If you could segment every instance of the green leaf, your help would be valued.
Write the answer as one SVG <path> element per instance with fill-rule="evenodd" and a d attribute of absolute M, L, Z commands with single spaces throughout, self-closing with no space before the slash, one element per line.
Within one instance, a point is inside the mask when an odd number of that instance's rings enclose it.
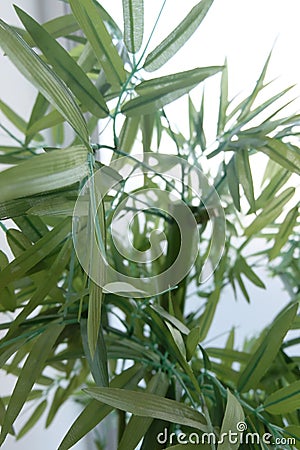
<path fill-rule="evenodd" d="M 14 280 L 20 278 L 50 253 L 66 238 L 70 231 L 70 220 L 65 220 L 55 227 L 35 244 L 25 251 L 2 270 L 0 274 L 0 290 Z"/>
<path fill-rule="evenodd" d="M 268 413 L 273 414 L 285 414 L 294 411 L 298 409 L 300 404 L 300 381 L 297 381 L 286 386 L 273 393 L 267 397 L 264 403 L 264 408 Z"/>
<path fill-rule="evenodd" d="M 142 43 L 143 39 L 144 23 L 144 4 L 143 0 L 123 0 L 123 8 L 124 30 L 124 41 L 127 48 L 129 52 L 133 53 L 133 54 L 140 50 Z"/>
<path fill-rule="evenodd" d="M 300 173 L 300 149 L 293 145 L 286 143 L 274 138 L 266 138 L 267 143 L 268 144 L 260 148 L 260 150 L 283 167 L 299 175 Z"/>
<path fill-rule="evenodd" d="M 275 219 L 279 217 L 282 212 L 284 205 L 294 196 L 295 192 L 295 188 L 291 187 L 286 189 L 280 194 L 276 197 L 271 200 L 270 202 L 246 229 L 245 228 L 244 234 L 249 237 L 259 232 L 268 225 L 273 223 Z"/>
<path fill-rule="evenodd" d="M 140 117 L 139 116 L 135 116 L 133 117 L 126 117 L 121 130 L 119 140 L 119 145 L 120 149 L 121 149 L 127 153 L 131 153 L 130 152 L 135 142 L 137 134 L 140 121 Z"/>
<path fill-rule="evenodd" d="M 44 96 L 63 116 L 87 146 L 89 145 L 89 138 L 86 123 L 74 98 L 66 86 L 56 75 L 11 27 L 0 19 L 0 45 L 16 67 Z"/>
<path fill-rule="evenodd" d="M 202 342 L 206 337 L 209 331 L 211 325 L 214 318 L 215 312 L 219 301 L 220 295 L 220 288 L 216 288 L 208 297 L 204 313 L 200 316 L 199 323 L 199 327 L 201 331 L 199 338 L 199 342 Z"/>
<path fill-rule="evenodd" d="M 75 183 L 81 180 L 88 174 L 87 151 L 82 145 L 61 150 L 55 150 L 49 153 L 38 155 L 14 167 L 8 169 L 2 172 L 0 178 L 0 188 L 3 202 L 22 197 L 29 196 L 61 188 Z"/>
<path fill-rule="evenodd" d="M 75 61 L 61 45 L 55 41 L 47 31 L 32 18 L 19 8 L 15 6 L 16 12 L 38 47 L 39 47 L 57 74 L 66 84 L 73 93 L 82 104 L 89 111 L 97 117 L 102 118 L 107 116 L 109 111 L 102 95 L 84 72 Z"/>
<path fill-rule="evenodd" d="M 287 426 L 284 430 L 284 437 L 288 438 L 286 439 L 293 438 L 296 440 L 295 444 L 295 448 L 300 449 L 300 426 L 294 425 L 289 425 L 291 426 Z"/>
<path fill-rule="evenodd" d="M 251 208 L 251 210 L 256 211 L 255 206 L 254 189 L 252 176 L 250 164 L 249 159 L 249 154 L 247 149 L 241 149 L 236 152 L 236 164 L 238 173 L 239 181 L 242 186 L 247 199 Z"/>
<path fill-rule="evenodd" d="M 221 70 L 221 67 L 213 67 L 199 68 L 150 80 L 142 82 L 135 88 L 139 96 L 127 102 L 122 108 L 122 112 L 127 115 L 131 116 L 154 113 L 167 104 L 187 93 L 205 79 L 215 74 Z"/>
<path fill-rule="evenodd" d="M 98 386 L 103 387 L 108 387 L 109 383 L 108 375 L 107 358 L 107 352 L 102 329 L 100 328 L 98 335 L 98 339 L 96 343 L 96 347 L 95 349 L 94 356 L 92 359 L 88 343 L 87 326 L 87 319 L 81 319 L 81 333 L 84 352 L 89 364 L 91 372 L 95 381 Z"/>
<path fill-rule="evenodd" d="M 108 82 L 113 85 L 119 86 L 125 82 L 126 76 L 122 60 L 113 44 L 112 39 L 106 28 L 95 4 L 90 0 L 70 0 L 70 3 L 73 13 L 94 50 L 95 53 L 105 73 Z"/>
<path fill-rule="evenodd" d="M 15 387 L 10 399 L 4 419 L 3 425 L 0 438 L 0 444 L 3 443 L 11 427 L 21 410 L 35 382 L 41 374 L 50 352 L 58 337 L 64 328 L 64 325 L 50 325 L 48 328 L 36 341 L 22 368 L 20 375 L 17 380 Z"/>
<path fill-rule="evenodd" d="M 226 122 L 226 111 L 228 107 L 229 102 L 228 99 L 228 71 L 227 60 L 225 59 L 224 67 L 222 73 L 220 92 L 219 112 L 218 117 L 217 133 L 219 136 L 222 132 L 223 133 Z"/>
<path fill-rule="evenodd" d="M 29 419 L 24 425 L 19 432 L 17 436 L 17 440 L 21 438 L 36 424 L 43 414 L 47 406 L 47 400 L 43 400 L 36 408 Z"/>
<path fill-rule="evenodd" d="M 77 443 L 81 439 L 90 431 L 98 425 L 114 408 L 103 404 L 102 406 L 97 400 L 92 400 L 85 408 L 74 422 L 63 439 L 58 450 L 67 450 Z M 130 386 L 138 383 L 143 376 L 144 370 L 140 365 L 134 365 L 117 376 L 111 381 L 111 386 L 121 388 Z"/>
<path fill-rule="evenodd" d="M 245 259 L 240 255 L 239 256 L 237 262 L 237 266 L 239 267 L 239 271 L 245 274 L 245 275 L 252 283 L 261 288 L 265 289 L 266 287 L 265 285 L 252 269 L 247 263 Z"/>
<path fill-rule="evenodd" d="M 234 205 L 238 211 L 241 211 L 240 202 L 239 180 L 236 162 L 236 154 L 235 154 L 227 165 L 226 168 L 226 177 L 230 193 L 232 197 Z"/>
<path fill-rule="evenodd" d="M 186 341 L 187 360 L 189 361 L 194 355 L 201 338 L 202 332 L 201 328 L 202 327 L 198 326 L 192 329 L 188 335 Z"/>
<path fill-rule="evenodd" d="M 37 97 L 31 112 L 30 118 L 27 125 L 26 130 L 26 134 L 25 145 L 27 146 L 35 135 L 37 133 L 30 134 L 28 131 L 31 127 L 33 125 L 42 117 L 45 115 L 47 110 L 49 106 L 49 103 L 47 99 L 40 93 L 38 93 Z"/>
<path fill-rule="evenodd" d="M 118 445 L 118 450 L 135 450 L 139 442 L 145 434 L 149 428 L 153 420 L 152 418 L 143 417 L 135 416 L 133 415 L 127 424 L 121 440 Z M 169 385 L 169 381 L 167 376 L 160 372 L 154 375 L 151 379 L 145 391 L 146 393 L 153 394 L 164 397 L 166 394 Z"/>
<path fill-rule="evenodd" d="M 26 132 L 27 124 L 23 118 L 21 117 L 7 105 L 7 104 L 0 100 L 0 109 L 2 112 L 10 121 L 15 127 L 23 133 L 25 133 Z M 36 135 L 36 140 L 40 141 L 43 139 L 39 134 L 37 137 Z"/>
<path fill-rule="evenodd" d="M 284 220 L 280 226 L 279 230 L 275 238 L 275 241 L 273 246 L 270 250 L 269 254 L 269 258 L 272 259 L 279 255 L 281 249 L 285 245 L 289 238 L 293 230 L 295 225 L 297 224 L 297 220 L 299 215 L 298 206 L 296 206 L 290 211 L 289 211 Z"/>
<path fill-rule="evenodd" d="M 230 440 L 229 433 L 235 433 L 238 431 L 237 426 L 239 423 L 244 421 L 245 416 L 242 408 L 239 402 L 233 394 L 227 389 L 227 402 L 224 416 L 221 429 L 220 435 L 223 442 L 218 444 L 217 450 L 236 450 L 240 447 L 240 442 L 237 436 L 237 443 L 233 443 L 233 439 Z"/>
<path fill-rule="evenodd" d="M 158 69 L 166 63 L 188 40 L 197 29 L 205 17 L 213 2 L 213 0 L 203 0 L 196 5 L 195 5 L 181 23 L 147 56 L 143 67 L 148 71 L 153 71 Z"/>
<path fill-rule="evenodd" d="M 176 401 L 160 397 L 156 395 L 120 389 L 106 388 L 91 388 L 83 390 L 88 394 L 97 400 L 118 409 L 130 412 L 134 415 L 162 419 L 174 423 L 190 426 L 202 431 L 207 431 L 207 427 L 205 424 L 205 419 L 203 415 L 197 411 L 183 404 Z"/>
<path fill-rule="evenodd" d="M 90 286 L 89 303 L 88 308 L 87 331 L 88 344 L 90 353 L 92 359 L 94 359 L 96 349 L 98 340 L 101 323 L 101 313 L 102 301 L 103 295 L 102 288 L 91 281 Z"/>
<path fill-rule="evenodd" d="M 298 309 L 298 305 L 296 304 L 288 308 L 274 320 L 268 332 L 261 342 L 259 346 L 253 354 L 251 355 L 248 363 L 240 375 L 237 387 L 239 391 L 246 392 L 250 389 L 255 389 L 260 381 L 261 379 L 270 367 L 281 346 L 283 340 L 286 334 L 290 329 Z"/>
<path fill-rule="evenodd" d="M 48 114 L 37 117 L 35 121 L 30 121 L 28 125 L 27 132 L 27 136 L 35 135 L 38 132 L 45 129 L 55 126 L 64 122 L 64 118 L 63 117 L 58 111 L 54 110 L 49 113 Z"/>

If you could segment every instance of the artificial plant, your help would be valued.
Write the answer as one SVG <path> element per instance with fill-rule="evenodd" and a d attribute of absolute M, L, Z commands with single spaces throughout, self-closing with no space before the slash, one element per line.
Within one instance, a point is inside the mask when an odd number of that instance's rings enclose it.
<path fill-rule="evenodd" d="M 287 89 L 264 99 L 269 58 L 251 92 L 233 99 L 228 98 L 228 65 L 198 68 L 155 78 L 155 73 L 184 45 L 205 19 L 214 0 L 201 0 L 156 48 L 152 48 L 152 34 L 144 38 L 143 0 L 123 0 L 124 31 L 100 4 L 92 0 L 69 0 L 70 13 L 41 25 L 17 6 L 16 11 L 24 27 L 17 29 L 0 20 L 0 45 L 6 56 L 38 90 L 29 120 L 25 120 L 1 100 L 1 109 L 9 124 L 0 126 L 10 139 L 10 144 L 0 146 L 0 163 L 12 166 L 0 173 L 0 222 L 14 257 L 10 262 L 5 252 L 0 253 L 0 307 L 4 319 L 1 324 L 0 361 L 2 370 L 18 377 L 12 395 L 0 399 L 1 444 L 10 432 L 20 439 L 39 419 L 49 426 L 62 404 L 74 396 L 82 402 L 83 410 L 62 439 L 58 450 L 67 450 L 101 423 L 112 412 L 118 424 L 117 448 L 121 450 L 174 448 L 178 450 L 198 446 L 180 443 L 180 433 L 216 436 L 200 446 L 215 449 L 299 448 L 300 437 L 299 414 L 300 391 L 299 360 L 293 349 L 299 338 L 285 338 L 289 330 L 299 330 L 300 322 L 297 312 L 299 297 L 299 207 L 291 181 L 293 173 L 299 175 L 300 155 L 298 133 L 299 115 L 285 115 Z M 213 347 L 205 343 L 222 293 L 229 284 L 238 301 L 251 301 L 245 279 L 264 290 L 264 283 L 255 272 L 258 265 L 268 267 L 271 275 L 284 281 L 290 300 L 274 321 L 240 349 L 236 348 L 234 329 L 230 332 L 224 346 Z M 184 205 L 194 219 L 196 230 L 184 256 L 186 264 L 195 247 L 198 252 L 193 265 L 183 277 L 154 292 L 138 290 L 136 297 L 125 282 L 112 289 L 91 275 L 91 270 L 102 270 L 103 260 L 93 248 L 98 245 L 110 267 L 119 273 L 142 281 L 172 266 L 184 237 L 172 215 L 153 203 L 151 195 L 140 196 L 142 189 L 166 192 Z M 206 109 L 203 93 L 196 98 L 186 95 L 209 77 L 220 77 L 219 109 L 214 144 L 206 141 Z M 135 261 L 117 251 L 123 240 L 123 227 L 113 229 L 114 213 L 122 220 L 122 212 L 132 214 L 128 231 L 133 247 L 142 254 L 152 248 L 152 259 Z M 171 124 L 164 107 L 183 96 L 188 103 L 190 129 L 188 137 Z M 205 173 L 210 183 L 205 200 L 199 202 L 189 184 L 192 178 L 189 166 Z M 215 219 L 216 204 L 209 204 L 209 196 L 219 199 L 227 226 L 213 232 L 215 253 L 209 253 L 212 237 L 209 232 L 210 222 Z M 83 214 L 80 251 L 84 250 L 88 270 L 84 270 L 76 248 L 76 206 Z M 262 184 L 257 190 L 253 169 L 258 153 L 268 158 Z M 99 170 L 103 179 L 113 177 L 119 184 L 102 195 L 92 181 Z M 35 404 L 30 420 L 20 430 L 14 424 L 26 403 Z M 124 178 L 119 174 L 126 165 L 140 171 L 139 185 L 127 188 L 131 172 Z M 271 441 L 243 441 L 240 424 L 246 424 L 247 431 L 261 436 L 270 432 Z M 163 174 L 179 161 L 183 164 L 181 185 Z M 231 443 L 228 437 L 218 445 L 218 438 L 230 431 L 239 431 L 239 443 Z M 158 253 L 148 243 L 153 229 L 163 230 L 165 238 L 152 239 Z M 212 276 L 203 284 L 202 268 L 207 258 Z M 264 250 L 254 253 L 251 244 L 260 239 Z M 105 449 L 105 436 L 98 433 L 97 447 Z M 166 432 L 174 437 L 163 444 L 157 437 Z M 88 245 L 90 234 L 96 239 L 93 246 Z M 7 226 L 5 219 L 13 219 L 14 227 Z M 112 163 L 103 163 L 103 155 Z M 98 124 L 106 133 L 99 134 Z"/>

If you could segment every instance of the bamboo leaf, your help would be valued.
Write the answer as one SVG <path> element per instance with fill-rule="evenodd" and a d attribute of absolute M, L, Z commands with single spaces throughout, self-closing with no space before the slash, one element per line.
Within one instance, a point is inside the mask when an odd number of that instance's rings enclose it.
<path fill-rule="evenodd" d="M 113 44 L 112 39 L 105 26 L 102 20 L 97 7 L 91 0 L 70 0 L 70 3 L 73 13 L 85 34 L 93 49 L 105 73 L 107 79 L 110 84 L 119 86 L 125 81 L 126 76 L 122 60 Z"/>
<path fill-rule="evenodd" d="M 81 318 L 81 333 L 84 351 L 90 367 L 91 372 L 95 381 L 98 386 L 103 387 L 108 387 L 109 383 L 108 375 L 107 360 L 107 352 L 102 329 L 99 330 L 97 343 L 95 350 L 94 356 L 92 359 L 88 343 L 87 324 L 87 320 Z"/>
<path fill-rule="evenodd" d="M 130 419 L 123 434 L 118 446 L 118 450 L 135 450 L 139 442 L 146 433 L 150 426 L 153 420 L 152 418 L 143 417 L 135 416 L 133 415 Z M 164 373 L 159 372 L 154 375 L 151 379 L 145 391 L 146 393 L 153 394 L 163 397 L 165 396 L 169 385 L 168 377 Z"/>
<path fill-rule="evenodd" d="M 195 87 L 206 78 L 215 74 L 221 70 L 221 67 L 207 67 L 195 69 L 142 82 L 137 86 L 136 91 L 139 95 L 138 97 L 127 102 L 122 108 L 123 113 L 129 116 L 154 113 L 167 104 L 175 100 L 188 92 Z"/>
<path fill-rule="evenodd" d="M 267 143 L 268 144 L 260 148 L 260 150 L 283 167 L 299 175 L 300 173 L 300 149 L 293 145 L 285 143 L 277 139 L 273 138 L 266 138 Z"/>
<path fill-rule="evenodd" d="M 269 258 L 272 259 L 279 255 L 281 249 L 285 245 L 289 238 L 294 228 L 297 223 L 297 220 L 299 215 L 298 206 L 296 206 L 290 211 L 289 211 L 284 220 L 280 226 L 279 230 L 275 238 L 275 241 L 273 246 L 270 250 L 269 254 Z"/>
<path fill-rule="evenodd" d="M 92 400 L 85 408 L 74 422 L 60 444 L 58 450 L 67 450 L 77 443 L 81 439 L 108 415 L 113 409 L 113 407 L 101 404 L 96 400 Z M 140 365 L 134 365 L 117 376 L 111 381 L 111 386 L 117 388 L 126 388 L 138 383 L 143 376 L 144 370 Z"/>
<path fill-rule="evenodd" d="M 7 105 L 7 104 L 0 100 L 0 109 L 2 112 L 10 121 L 15 127 L 23 133 L 25 133 L 26 132 L 27 124 L 23 118 L 21 117 Z M 43 140 L 43 139 L 40 135 L 36 135 L 36 140 L 39 141 Z"/>
<path fill-rule="evenodd" d="M 245 275 L 252 283 L 261 288 L 265 289 L 266 287 L 265 285 L 252 269 L 247 263 L 245 259 L 240 255 L 239 256 L 237 262 L 237 266 L 239 267 L 239 271 L 245 274 Z"/>
<path fill-rule="evenodd" d="M 102 118 L 107 116 L 109 111 L 102 95 L 81 68 L 62 46 L 52 38 L 50 34 L 30 16 L 19 8 L 15 6 L 16 12 L 27 30 L 37 45 L 41 50 L 57 74 L 67 85 L 82 104 L 89 111 L 97 117 Z"/>
<path fill-rule="evenodd" d="M 47 400 L 43 400 L 36 408 L 29 419 L 24 425 L 19 432 L 17 436 L 17 440 L 23 437 L 27 432 L 31 430 L 35 424 L 36 424 L 43 414 L 47 406 Z"/>
<path fill-rule="evenodd" d="M 0 178 L 0 188 L 3 202 L 22 197 L 38 194 L 71 185 L 83 179 L 88 174 L 87 155 L 86 149 L 82 146 L 76 146 L 62 150 L 55 150 L 49 153 L 38 155 L 16 166 L 3 171 Z"/>
<path fill-rule="evenodd" d="M 121 130 L 119 140 L 119 145 L 121 149 L 127 153 L 131 153 L 130 152 L 134 144 L 137 134 L 140 121 L 140 117 L 139 116 L 136 116 L 132 117 L 126 117 Z"/>
<path fill-rule="evenodd" d="M 0 444 L 3 443 L 11 427 L 26 401 L 28 395 L 38 377 L 42 374 L 42 370 L 52 348 L 59 335 L 62 331 L 64 327 L 63 325 L 51 325 L 36 341 L 32 349 L 25 362 L 10 399 L 4 419 L 3 425 L 0 438 Z"/>
<path fill-rule="evenodd" d="M 30 134 L 28 131 L 31 127 L 33 125 L 42 117 L 44 117 L 49 106 L 49 103 L 47 99 L 40 93 L 38 93 L 37 97 L 31 112 L 30 118 L 27 125 L 26 129 L 26 133 L 25 146 L 27 146 L 35 135 L 37 133 Z"/>
<path fill-rule="evenodd" d="M 64 117 L 56 110 L 54 110 L 49 113 L 48 114 L 37 117 L 35 121 L 30 121 L 28 125 L 27 132 L 27 136 L 35 135 L 38 132 L 51 127 L 55 126 L 64 122 Z"/>
<path fill-rule="evenodd" d="M 224 67 L 222 73 L 220 92 L 219 112 L 218 117 L 217 134 L 220 135 L 224 130 L 224 129 L 226 122 L 226 111 L 228 107 L 229 102 L 228 99 L 228 71 L 227 60 L 225 60 Z"/>
<path fill-rule="evenodd" d="M 147 56 L 143 68 L 150 72 L 158 69 L 166 63 L 188 40 L 197 29 L 205 17 L 213 2 L 213 0 L 203 0 L 196 5 L 195 5 L 181 23 Z"/>
<path fill-rule="evenodd" d="M 156 395 L 120 389 L 106 388 L 91 388 L 83 390 L 88 394 L 97 400 L 118 409 L 130 412 L 135 415 L 146 417 L 156 418 L 169 421 L 173 423 L 190 426 L 202 431 L 207 431 L 207 427 L 205 424 L 205 419 L 203 415 L 197 411 L 183 404 L 170 399 L 162 398 Z"/>
<path fill-rule="evenodd" d="M 0 45 L 16 67 L 44 96 L 63 116 L 87 146 L 89 145 L 89 137 L 85 121 L 75 100 L 66 86 L 56 75 L 11 27 L 0 19 Z"/>
<path fill-rule="evenodd" d="M 282 212 L 284 206 L 294 195 L 295 191 L 296 190 L 292 187 L 286 189 L 280 194 L 276 197 L 271 200 L 269 204 L 254 220 L 246 229 L 244 232 L 246 236 L 250 236 L 262 230 L 266 226 L 274 222 L 274 221 Z"/>
<path fill-rule="evenodd" d="M 14 280 L 21 277 L 56 248 L 66 237 L 70 231 L 70 220 L 64 220 L 43 237 L 34 245 L 24 252 L 3 269 L 0 275 L 0 290 Z"/>
<path fill-rule="evenodd" d="M 208 297 L 204 313 L 201 316 L 199 320 L 199 325 L 198 325 L 201 331 L 199 338 L 199 342 L 202 342 L 206 337 L 208 333 L 213 320 L 214 316 L 220 296 L 220 288 L 216 288 Z"/>
<path fill-rule="evenodd" d="M 255 204 L 254 189 L 252 176 L 250 164 L 249 159 L 249 154 L 247 149 L 241 149 L 236 152 L 236 162 L 239 180 L 240 183 L 243 187 L 243 189 L 252 211 L 255 211 Z"/>
<path fill-rule="evenodd" d="M 226 177 L 230 193 L 232 197 L 234 205 L 238 211 L 241 211 L 240 202 L 239 180 L 237 168 L 236 163 L 236 154 L 235 154 L 227 165 L 226 168 Z"/>
<path fill-rule="evenodd" d="M 234 440 L 229 438 L 229 432 L 234 433 L 238 431 L 237 426 L 239 423 L 244 421 L 245 416 L 242 408 L 239 402 L 233 394 L 227 389 L 227 402 L 224 416 L 223 420 L 220 434 L 222 438 L 223 442 L 218 444 L 217 450 L 237 450 L 241 444 L 238 438 L 236 443 L 234 443 Z"/>
<path fill-rule="evenodd" d="M 142 43 L 143 38 L 144 22 L 144 4 L 143 0 L 123 0 L 123 8 L 124 30 L 124 41 L 127 48 L 129 52 L 133 53 L 133 54 L 140 50 Z"/>
<path fill-rule="evenodd" d="M 251 355 L 248 363 L 240 375 L 237 387 L 239 391 L 246 392 L 250 389 L 255 389 L 261 379 L 269 368 L 280 348 L 284 337 L 291 326 L 297 312 L 298 306 L 297 304 L 288 308 L 274 320 L 267 334 L 260 344 L 256 351 Z"/>
<path fill-rule="evenodd" d="M 299 408 L 300 400 L 300 381 L 296 381 L 289 385 L 282 388 L 268 396 L 264 403 L 264 408 L 268 413 L 273 414 L 285 414 L 296 410 Z"/>

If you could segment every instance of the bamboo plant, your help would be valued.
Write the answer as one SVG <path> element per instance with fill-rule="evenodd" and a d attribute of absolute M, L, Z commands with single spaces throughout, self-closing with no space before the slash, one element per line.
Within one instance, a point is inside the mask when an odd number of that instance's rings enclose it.
<path fill-rule="evenodd" d="M 294 352 L 300 339 L 287 333 L 299 331 L 299 205 L 295 180 L 300 170 L 299 126 L 300 116 L 286 113 L 289 88 L 267 97 L 269 56 L 251 92 L 232 99 L 227 96 L 230 70 L 227 65 L 196 68 L 159 77 L 154 75 L 189 39 L 209 13 L 213 0 L 200 0 L 158 46 L 152 47 L 153 28 L 150 37 L 144 36 L 143 0 L 123 0 L 124 28 L 120 28 L 99 2 L 91 0 L 68 0 L 71 13 L 42 24 L 19 8 L 14 7 L 23 27 L 12 27 L 0 19 L 0 46 L 5 54 L 38 91 L 28 121 L 0 100 L 8 125 L 0 125 L 11 141 L 0 147 L 0 163 L 10 166 L 0 174 L 0 222 L 13 256 L 0 252 L 0 309 L 4 318 L 1 323 L 0 360 L 2 370 L 18 378 L 11 395 L 0 399 L 1 445 L 10 433 L 20 438 L 41 419 L 48 428 L 62 404 L 74 398 L 82 403 L 82 411 L 61 440 L 58 450 L 68 450 L 90 432 L 94 433 L 95 448 L 105 449 L 105 434 L 99 425 L 108 416 L 117 423 L 116 450 L 175 448 L 239 449 L 300 448 L 300 401 L 299 358 Z M 206 341 L 222 294 L 229 286 L 237 300 L 251 302 L 248 282 L 264 290 L 265 285 L 256 272 L 259 266 L 267 267 L 269 276 L 283 280 L 290 299 L 272 323 L 238 349 L 235 341 L 235 330 L 229 331 L 223 346 L 213 347 Z M 113 289 L 93 275 L 109 267 L 119 274 L 143 282 L 172 266 L 184 240 L 188 242 L 182 262 L 188 262 L 193 250 L 197 250 L 193 264 L 183 276 L 161 289 L 147 291 L 130 289 L 123 282 Z M 174 195 L 174 205 L 179 201 L 194 220 L 194 237 L 187 239 L 169 211 L 162 211 L 148 191 Z M 219 81 L 219 108 L 213 143 L 207 142 L 205 80 L 211 77 Z M 136 261 L 122 254 L 123 228 L 113 227 L 114 220 L 122 218 L 122 213 L 132 215 L 128 232 L 133 247 L 141 254 L 158 249 L 159 257 Z M 188 103 L 189 135 L 170 122 L 165 107 L 181 97 Z M 202 173 L 208 199 L 212 195 L 219 205 L 199 200 L 190 186 L 192 169 Z M 259 154 L 263 154 L 267 162 L 261 186 L 255 187 L 255 165 Z M 118 188 L 111 184 L 103 196 L 94 183 L 99 172 L 102 180 L 115 178 Z M 16 420 L 26 404 L 34 405 L 29 421 L 20 429 Z M 179 160 L 182 176 L 181 184 L 165 175 Z M 76 207 L 82 212 L 80 245 L 76 240 Z M 128 187 L 134 169 L 139 171 L 139 185 Z M 206 260 L 212 276 L 204 283 L 202 270 Z M 106 257 L 99 257 L 94 245 L 88 245 L 91 235 Z M 159 229 L 164 237 L 150 239 L 151 231 Z M 262 241 L 263 251 L 253 251 L 253 242 Z M 87 271 L 80 259 L 80 252 L 84 252 Z M 15 226 L 7 226 L 6 219 L 11 219 Z M 222 210 L 216 222 L 216 207 Z M 196 96 L 189 93 L 200 85 Z M 103 164 L 103 155 L 112 162 Z M 238 441 L 233 441 L 232 433 L 237 433 Z M 214 221 L 214 233 L 208 231 Z M 122 171 L 130 166 L 125 178 Z M 164 9 L 163 1 L 158 20 Z"/>

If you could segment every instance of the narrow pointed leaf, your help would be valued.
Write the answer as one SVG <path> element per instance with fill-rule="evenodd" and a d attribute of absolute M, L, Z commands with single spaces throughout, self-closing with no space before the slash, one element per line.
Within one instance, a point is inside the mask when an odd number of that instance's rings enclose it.
<path fill-rule="evenodd" d="M 38 155 L 24 162 L 1 173 L 0 184 L 1 195 L 3 202 L 22 197 L 38 194 L 71 185 L 81 180 L 88 174 L 87 157 L 87 150 L 82 146 L 68 148 L 63 150 L 55 150 L 49 153 Z"/>
<path fill-rule="evenodd" d="M 63 439 L 58 450 L 67 450 L 77 443 L 81 439 L 90 431 L 98 425 L 113 409 L 113 407 L 99 403 L 97 400 L 92 400 L 81 413 L 74 422 Z M 134 365 L 117 376 L 111 381 L 111 386 L 117 388 L 126 388 L 139 382 L 143 375 L 144 371 L 139 365 Z"/>
<path fill-rule="evenodd" d="M 136 89 L 139 96 L 126 103 L 122 108 L 122 112 L 128 116 L 132 116 L 144 114 L 150 114 L 157 111 L 167 104 L 175 100 L 188 92 L 195 87 L 206 78 L 215 74 L 222 69 L 220 67 L 208 67 L 204 68 L 200 68 L 151 80 L 142 82 Z"/>
<path fill-rule="evenodd" d="M 26 360 L 19 376 L 15 387 L 10 399 L 5 416 L 1 433 L 0 441 L 1 445 L 22 408 L 34 384 L 42 372 L 44 365 L 55 342 L 64 327 L 63 325 L 52 325 L 38 338 Z"/>
<path fill-rule="evenodd" d="M 91 355 L 88 342 L 87 327 L 87 320 L 82 318 L 81 323 L 81 333 L 84 352 L 88 361 L 92 375 L 97 385 L 101 387 L 108 387 L 109 383 L 108 375 L 107 358 L 107 352 L 102 329 L 100 329 L 93 358 L 92 359 Z"/>
<path fill-rule="evenodd" d="M 88 145 L 89 139 L 88 133 L 85 121 L 77 104 L 73 96 L 66 86 L 57 76 L 10 26 L 0 19 L 0 45 L 16 67 L 48 100 L 64 117 L 70 124 L 86 145 Z"/>
<path fill-rule="evenodd" d="M 19 8 L 15 7 L 17 13 L 23 24 L 37 45 L 41 50 L 57 74 L 66 84 L 81 103 L 92 113 L 97 117 L 102 118 L 107 116 L 109 112 L 103 97 L 85 73 L 63 47 L 57 42 L 51 36 L 45 29 L 26 13 Z"/>
<path fill-rule="evenodd" d="M 158 69 L 166 63 L 188 40 L 197 29 L 205 17 L 213 2 L 213 0 L 203 0 L 196 5 L 195 5 L 181 23 L 148 55 L 144 64 L 144 68 L 148 71 L 153 71 Z"/>
<path fill-rule="evenodd" d="M 73 13 L 94 50 L 95 53 L 105 73 L 107 79 L 110 84 L 120 86 L 125 81 L 126 77 L 125 71 L 123 66 L 123 62 L 116 49 L 99 13 L 98 9 L 92 0 L 70 0 L 70 3 Z"/>
<path fill-rule="evenodd" d="M 224 130 L 224 129 L 226 122 L 226 111 L 229 103 L 228 100 L 228 73 L 227 60 L 225 60 L 224 67 L 222 73 L 221 83 L 220 94 L 219 110 L 218 119 L 217 134 L 220 135 Z"/>
<path fill-rule="evenodd" d="M 118 450 L 135 450 L 138 444 L 149 428 L 153 420 L 152 418 L 143 417 L 135 416 L 133 415 L 127 424 L 121 440 L 118 446 Z M 165 374 L 161 373 L 156 373 L 150 381 L 145 391 L 146 393 L 155 394 L 159 396 L 164 397 L 166 394 L 169 384 L 168 378 Z"/>
<path fill-rule="evenodd" d="M 255 210 L 255 206 L 254 189 L 252 176 L 250 164 L 249 159 L 249 154 L 247 149 L 241 149 L 236 152 L 236 162 L 239 180 L 240 183 L 243 187 L 244 192 L 251 208 L 251 210 Z"/>
<path fill-rule="evenodd" d="M 7 105 L 7 104 L 0 100 L 0 109 L 2 112 L 10 121 L 15 127 L 23 133 L 25 133 L 27 125 L 25 120 L 21 117 Z M 39 134 L 37 137 L 36 135 L 36 140 L 40 141 L 43 139 L 42 138 Z"/>
<path fill-rule="evenodd" d="M 220 435 L 225 436 L 223 442 L 218 445 L 217 450 L 237 450 L 240 445 L 239 439 L 235 444 L 234 440 L 229 438 L 229 434 L 230 432 L 234 433 L 238 432 L 237 424 L 244 421 L 245 415 L 241 406 L 239 402 L 233 394 L 227 389 L 227 402 L 224 416 L 221 429 Z"/>
<path fill-rule="evenodd" d="M 296 381 L 296 382 L 284 387 L 268 396 L 264 403 L 264 409 L 271 414 L 285 414 L 294 411 L 298 409 L 300 404 L 300 381 Z"/>
<path fill-rule="evenodd" d="M 295 207 L 288 213 L 285 219 L 281 225 L 277 234 L 275 238 L 274 246 L 270 249 L 269 255 L 270 259 L 275 258 L 279 253 L 281 249 L 285 244 L 288 240 L 293 230 L 295 225 L 296 225 L 299 214 L 298 207 Z"/>
<path fill-rule="evenodd" d="M 237 387 L 240 392 L 247 392 L 250 388 L 255 389 L 261 379 L 269 368 L 280 348 L 283 340 L 287 332 L 290 328 L 297 312 L 298 306 L 297 304 L 287 309 L 275 319 L 267 334 L 255 352 L 251 355 L 248 363 L 242 372 L 239 378 Z"/>
<path fill-rule="evenodd" d="M 18 434 L 17 439 L 19 439 L 23 437 L 27 432 L 31 430 L 32 427 L 36 424 L 43 414 L 47 406 L 47 400 L 43 400 L 36 408 L 27 422 L 23 426 Z"/>
<path fill-rule="evenodd" d="M 205 424 L 205 419 L 203 415 L 197 411 L 183 404 L 170 399 L 162 398 L 156 395 L 120 389 L 106 388 L 91 388 L 83 390 L 88 394 L 97 400 L 121 410 L 130 412 L 135 415 L 139 416 L 156 418 L 169 421 L 173 423 L 190 426 L 203 431 L 207 431 L 207 427 Z"/>
<path fill-rule="evenodd" d="M 292 187 L 288 188 L 276 197 L 271 200 L 269 204 L 254 220 L 246 229 L 244 233 L 247 237 L 260 231 L 266 226 L 273 223 L 276 218 L 281 214 L 284 206 L 293 196 L 295 192 L 295 188 Z"/>
<path fill-rule="evenodd" d="M 272 159 L 283 167 L 299 175 L 300 173 L 300 149 L 297 147 L 290 144 L 284 143 L 282 141 L 272 138 L 267 138 L 267 145 L 263 146 L 260 150 Z"/>
<path fill-rule="evenodd" d="M 236 155 L 234 155 L 231 159 L 226 168 L 226 177 L 230 193 L 232 197 L 234 205 L 239 212 L 241 210 L 240 203 L 239 178 L 236 163 Z"/>
<path fill-rule="evenodd" d="M 128 51 L 134 54 L 139 51 L 142 44 L 143 37 L 144 21 L 144 4 L 143 0 L 123 0 L 123 7 L 124 29 L 124 41 Z"/>
<path fill-rule="evenodd" d="M 239 266 L 239 270 L 254 284 L 259 287 L 265 289 L 265 285 L 262 280 L 261 280 L 247 263 L 245 259 L 240 255 L 237 261 L 237 265 Z"/>

